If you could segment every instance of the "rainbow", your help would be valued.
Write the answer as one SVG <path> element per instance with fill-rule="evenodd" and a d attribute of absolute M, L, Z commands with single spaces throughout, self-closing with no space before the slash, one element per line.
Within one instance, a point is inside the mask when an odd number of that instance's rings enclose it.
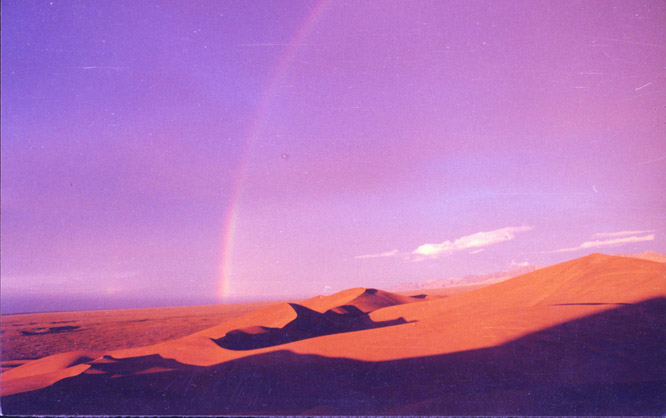
<path fill-rule="evenodd" d="M 230 293 L 231 260 L 239 208 L 239 204 L 252 152 L 263 128 L 270 104 L 274 97 L 281 80 L 285 75 L 292 61 L 306 38 L 323 13 L 330 0 L 322 0 L 317 3 L 300 28 L 288 44 L 275 69 L 258 106 L 257 114 L 251 127 L 243 149 L 232 188 L 230 203 L 224 218 L 222 233 L 219 270 L 219 293 L 222 303 L 226 301 Z"/>

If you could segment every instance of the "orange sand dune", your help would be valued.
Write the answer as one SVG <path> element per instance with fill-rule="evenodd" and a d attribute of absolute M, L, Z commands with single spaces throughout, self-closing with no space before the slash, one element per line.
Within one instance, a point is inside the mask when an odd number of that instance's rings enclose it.
<path fill-rule="evenodd" d="M 68 353 L 30 362 L 1 374 L 2 406 L 7 413 L 210 414 L 358 414 L 662 414 L 666 406 L 666 265 L 650 261 L 593 254 L 470 292 L 434 299 L 416 299 L 371 289 L 352 289 L 330 296 L 271 306 L 178 339 L 149 346 L 95 353 Z"/>
<path fill-rule="evenodd" d="M 155 353 L 165 357 L 174 359 L 185 364 L 201 366 L 208 366 L 253 354 L 247 350 L 240 351 L 224 349 L 218 342 L 227 336 L 227 334 L 252 327 L 275 328 L 283 329 L 290 324 L 304 322 L 304 314 L 311 317 L 309 322 L 313 322 L 314 315 L 306 312 L 311 309 L 315 314 L 323 310 L 326 315 L 318 322 L 329 322 L 332 314 L 354 318 L 355 324 L 344 325 L 344 331 L 333 332 L 317 330 L 318 326 L 310 323 L 311 337 L 363 329 L 375 328 L 383 323 L 392 325 L 400 323 L 401 319 L 395 318 L 375 323 L 365 314 L 374 306 L 383 307 L 400 304 L 417 302 L 421 299 L 398 295 L 374 289 L 357 288 L 343 291 L 331 296 L 314 298 L 303 301 L 303 306 L 291 303 L 281 303 L 226 322 L 175 341 L 157 344 L 153 346 L 121 350 L 112 352 L 113 357 L 122 358 L 150 355 Z M 286 342 L 301 340 L 307 336 L 302 335 L 288 338 L 277 338 L 277 340 Z M 258 351 L 272 350 L 273 344 L 267 348 L 258 349 Z M 306 308 L 306 304 L 314 309 Z M 258 343 L 257 347 L 264 345 Z"/>
<path fill-rule="evenodd" d="M 345 311 L 345 306 L 351 306 L 357 308 L 362 312 L 367 313 L 384 307 L 412 303 L 420 299 L 375 289 L 353 288 L 328 296 L 319 296 L 303 301 L 302 304 L 318 312 L 323 312 L 334 309 L 339 309 L 341 313 Z"/>
<path fill-rule="evenodd" d="M 406 324 L 388 328 L 364 331 L 361 335 L 345 335 L 325 337 L 293 343 L 289 348 L 298 353 L 314 353 L 334 357 L 344 348 L 344 356 L 367 361 L 389 360 L 438 354 L 493 346 L 535 331 L 586 315 L 653 298 L 666 296 L 666 266 L 650 261 L 595 254 L 540 270 L 481 289 L 440 299 L 428 300 L 421 303 L 388 307 L 371 312 L 370 318 L 374 321 L 406 320 Z"/>
<path fill-rule="evenodd" d="M 8 371 L 2 374 L 2 394 L 9 394 L 39 389 L 45 387 L 65 378 L 75 376 L 85 371 L 90 367 L 87 363 L 98 357 L 98 353 L 79 351 L 71 352 L 54 355 L 30 362 Z"/>

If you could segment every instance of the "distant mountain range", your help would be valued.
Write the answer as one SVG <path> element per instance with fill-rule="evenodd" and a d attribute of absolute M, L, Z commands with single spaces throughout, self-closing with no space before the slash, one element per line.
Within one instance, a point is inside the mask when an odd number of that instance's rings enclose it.
<path fill-rule="evenodd" d="M 526 265 L 503 271 L 481 275 L 470 275 L 458 278 L 459 277 L 440 279 L 434 279 L 417 282 L 408 283 L 404 283 L 394 286 L 390 290 L 396 292 L 406 292 L 423 290 L 438 289 L 462 286 L 479 285 L 488 285 L 504 281 L 546 267 L 545 265 Z M 617 256 L 641 259 L 663 263 L 666 263 L 666 255 L 652 251 L 635 254 L 616 254 Z"/>
<path fill-rule="evenodd" d="M 509 270 L 481 275 L 470 275 L 459 278 L 455 278 L 435 279 L 417 282 L 400 284 L 392 288 L 391 291 L 406 292 L 419 290 L 436 289 L 461 286 L 488 284 L 497 283 L 515 277 L 532 272 L 545 266 L 526 265 L 528 266 L 520 266 Z"/>
<path fill-rule="evenodd" d="M 634 258 L 642 259 L 652 261 L 663 263 L 666 263 L 666 254 L 663 254 L 652 251 L 647 251 L 642 253 L 636 254 L 617 254 L 618 256 Z"/>

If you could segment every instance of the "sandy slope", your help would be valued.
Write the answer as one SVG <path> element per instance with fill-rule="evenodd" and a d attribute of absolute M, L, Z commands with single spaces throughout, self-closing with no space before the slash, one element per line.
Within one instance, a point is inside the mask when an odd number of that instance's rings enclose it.
<path fill-rule="evenodd" d="M 185 364 L 201 366 L 207 366 L 249 355 L 248 351 L 225 350 L 213 340 L 224 338 L 229 332 L 263 334 L 266 329 L 281 329 L 293 322 L 303 322 L 304 311 L 308 310 L 317 315 L 328 311 L 335 316 L 349 316 L 353 318 L 354 325 L 339 326 L 334 330 L 319 331 L 311 319 L 304 324 L 297 324 L 301 334 L 294 338 L 282 339 L 287 342 L 294 339 L 302 339 L 334 332 L 338 333 L 374 326 L 368 318 L 363 322 L 364 313 L 380 307 L 402 303 L 417 302 L 419 299 L 393 294 L 381 291 L 358 288 L 343 291 L 335 295 L 314 298 L 303 301 L 303 306 L 291 303 L 272 304 L 265 308 L 223 322 L 219 325 L 192 334 L 182 338 L 146 346 L 106 351 L 107 356 L 120 359 L 158 354 L 163 357 L 174 359 Z M 70 358 L 70 352 L 50 356 L 9 369 L 0 375 L 2 379 L 1 392 L 5 395 L 23 391 L 23 385 L 30 390 L 49 385 L 65 377 L 70 377 L 74 370 L 80 373 L 86 370 L 77 365 L 76 369 L 69 369 L 74 365 L 67 365 L 62 362 L 62 358 Z M 54 374 L 54 369 L 59 368 L 63 370 L 67 369 L 68 373 Z M 43 377 L 33 371 L 44 367 Z M 126 312 L 133 318 L 141 312 Z M 311 310 L 305 306 L 309 306 L 320 311 Z M 330 319 L 321 319 L 326 323 Z M 351 308 L 357 309 L 350 313 Z"/>
<path fill-rule="evenodd" d="M 157 354 L 163 357 L 171 358 L 188 365 L 207 366 L 255 354 L 274 350 L 274 345 L 254 350 L 228 350 L 221 347 L 215 340 L 222 339 L 230 332 L 252 328 L 283 328 L 295 321 L 301 321 L 305 310 L 327 314 L 329 318 L 333 315 L 347 317 L 353 322 L 359 323 L 358 327 L 351 325 L 335 332 L 323 332 L 316 330 L 319 326 L 310 322 L 309 326 L 313 331 L 307 341 L 311 341 L 322 335 L 331 334 L 339 335 L 360 329 L 367 329 L 375 327 L 367 314 L 375 308 L 408 303 L 420 303 L 421 299 L 394 294 L 374 289 L 355 288 L 343 291 L 331 296 L 317 297 L 303 301 L 302 305 L 290 303 L 281 303 L 225 322 L 219 325 L 196 333 L 178 340 L 150 346 L 114 351 L 109 354 L 115 358 L 124 358 Z M 391 318 L 385 321 L 378 321 L 380 326 L 382 322 L 394 325 L 402 321 L 398 318 Z M 299 341 L 306 338 L 286 338 L 286 341 Z M 289 346 L 288 342 L 280 345 Z M 308 326 L 300 326 L 302 330 Z"/>
<path fill-rule="evenodd" d="M 666 295 L 666 268 L 661 264 L 640 260 L 594 254 L 589 256 L 540 270 L 491 286 L 441 299 L 427 300 L 421 303 L 389 307 L 372 312 L 369 317 L 375 321 L 405 320 L 406 324 L 383 329 L 368 330 L 362 333 L 331 336 L 293 343 L 287 348 L 298 353 L 314 353 L 332 357 L 340 356 L 369 361 L 380 361 L 448 353 L 497 345 L 526 334 L 576 318 L 628 304 Z"/>
<path fill-rule="evenodd" d="M 371 289 L 352 289 L 330 296 L 271 306 L 179 339 L 149 346 L 96 353 L 71 353 L 43 358 L 2 373 L 3 409 L 24 412 L 145 413 L 199 413 L 273 414 L 288 413 L 437 413 L 490 414 L 509 413 L 632 413 L 622 405 L 633 405 L 641 413 L 661 411 L 666 405 L 661 399 L 666 387 L 666 265 L 650 261 L 593 254 L 474 291 L 436 299 L 417 299 Z M 81 397 L 96 401 L 81 405 Z"/>
<path fill-rule="evenodd" d="M 319 296 L 303 301 L 303 305 L 322 313 L 329 310 L 337 310 L 341 312 L 345 312 L 344 306 L 352 306 L 366 313 L 389 306 L 398 305 L 416 302 L 414 298 L 380 290 L 359 288 L 353 288 L 328 296 Z"/>

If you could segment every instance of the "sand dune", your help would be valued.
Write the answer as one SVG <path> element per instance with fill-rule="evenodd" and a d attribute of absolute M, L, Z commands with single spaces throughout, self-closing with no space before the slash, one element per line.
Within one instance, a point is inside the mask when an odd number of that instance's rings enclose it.
<path fill-rule="evenodd" d="M 289 304 L 296 314 L 296 318 L 280 328 L 256 327 L 248 327 L 227 332 L 225 337 L 212 340 L 221 347 L 232 350 L 248 350 L 285 344 L 295 341 L 303 340 L 326 335 L 330 335 L 367 329 L 384 327 L 406 323 L 402 319 L 374 322 L 362 311 L 354 305 L 345 305 L 331 309 L 322 314 L 299 304 Z"/>
<path fill-rule="evenodd" d="M 291 303 L 280 303 L 225 322 L 221 324 L 172 342 L 162 343 L 153 346 L 114 351 L 112 355 L 119 358 L 150 355 L 156 353 L 189 365 L 207 366 L 249 355 L 248 350 L 251 346 L 258 350 L 295 341 L 326 335 L 363 329 L 375 328 L 387 324 L 394 325 L 405 321 L 395 317 L 385 321 L 372 321 L 366 313 L 374 307 L 383 307 L 420 301 L 419 298 L 407 297 L 373 289 L 356 288 L 343 291 L 333 295 L 313 298 L 303 301 L 303 305 Z M 248 339 L 241 330 L 258 327 L 266 329 L 257 336 Z M 338 316 L 345 316 L 345 324 L 340 326 Z M 239 345 L 247 345 L 248 349 L 238 350 Z M 240 339 L 242 343 L 231 342 Z M 315 315 L 323 311 L 325 315 Z M 339 323 L 332 326 L 331 321 Z M 339 331 L 333 330 L 337 326 Z"/>
<path fill-rule="evenodd" d="M 419 301 L 419 298 L 415 298 L 375 289 L 353 288 L 328 296 L 319 296 L 303 301 L 303 305 L 318 312 L 323 312 L 336 309 L 341 312 L 345 311 L 344 307 L 349 306 L 357 308 L 364 313 L 370 312 L 384 307 L 411 303 Z"/>
<path fill-rule="evenodd" d="M 90 367 L 87 363 L 98 357 L 97 353 L 79 351 L 75 351 L 46 357 L 35 361 L 29 362 L 14 369 L 7 371 L 2 374 L 2 394 L 10 394 L 39 389 L 50 385 L 65 378 L 78 375 L 86 370 Z"/>
<path fill-rule="evenodd" d="M 661 414 L 666 408 L 666 294 L 666 266 L 652 261 L 594 254 L 473 291 L 436 299 L 412 298 L 378 290 L 358 288 L 294 303 L 277 304 L 224 322 L 185 337 L 148 346 L 102 352 L 75 352 L 56 355 L 27 363 L 1 374 L 2 406 L 9 413 L 218 414 Z"/>

